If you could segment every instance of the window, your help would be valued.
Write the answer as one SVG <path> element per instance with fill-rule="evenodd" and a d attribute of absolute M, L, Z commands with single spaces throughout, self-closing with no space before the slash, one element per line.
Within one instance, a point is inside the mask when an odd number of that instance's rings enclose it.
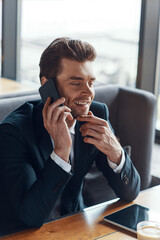
<path fill-rule="evenodd" d="M 41 53 L 49 44 L 53 40 L 58 37 L 65 36 L 82 39 L 92 44 L 96 48 L 98 56 L 95 65 L 95 73 L 97 77 L 97 83 L 103 84 L 110 83 L 116 83 L 129 86 L 134 87 L 136 82 L 137 68 L 139 33 L 140 22 L 141 2 L 140 0 L 111 0 L 83 0 L 79 1 L 73 0 L 22 0 L 22 13 L 21 36 L 21 45 L 20 78 L 23 83 L 31 85 L 39 84 L 39 69 L 38 65 Z"/>
<path fill-rule="evenodd" d="M 157 102 L 157 117 L 156 126 L 156 130 L 158 131 L 158 135 L 160 139 L 160 75 L 159 77 L 159 88 Z"/>
<path fill-rule="evenodd" d="M 1 61 L 1 54 L 2 56 L 1 50 L 2 36 L 2 0 L 0 0 L 0 63 Z M 1 74 L 1 63 L 0 65 L 0 76 Z"/>

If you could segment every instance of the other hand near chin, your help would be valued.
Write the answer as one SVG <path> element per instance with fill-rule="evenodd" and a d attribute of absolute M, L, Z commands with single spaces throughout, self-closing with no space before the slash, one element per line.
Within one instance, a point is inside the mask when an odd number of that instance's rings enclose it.
<path fill-rule="evenodd" d="M 96 147 L 108 157 L 110 161 L 119 165 L 121 160 L 122 152 L 122 148 L 117 139 L 110 128 L 109 123 L 105 120 L 98 117 L 94 116 L 92 112 L 89 112 L 88 115 L 82 115 L 77 117 L 77 118 L 78 119 L 76 120 L 86 122 L 81 126 L 80 131 L 83 138 L 84 136 L 83 141 L 86 143 L 92 144 Z"/>

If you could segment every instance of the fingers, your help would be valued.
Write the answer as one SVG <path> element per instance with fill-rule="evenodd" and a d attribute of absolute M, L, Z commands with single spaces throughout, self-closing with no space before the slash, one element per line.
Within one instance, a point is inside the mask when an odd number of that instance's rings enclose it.
<path fill-rule="evenodd" d="M 64 106 L 60 106 L 62 107 L 55 107 L 57 108 L 52 107 L 48 109 L 47 114 L 47 119 L 51 119 L 53 122 L 57 122 L 59 119 L 60 115 L 66 113 L 64 112 L 68 113 L 66 112 L 70 113 L 71 111 L 68 107 Z"/>
<path fill-rule="evenodd" d="M 61 114 L 62 113 L 67 112 L 71 112 L 71 110 L 66 106 L 58 106 L 64 103 L 65 102 L 65 98 L 61 98 L 54 102 L 55 103 L 50 104 L 51 102 L 51 98 L 48 98 L 45 104 L 42 112 L 43 114 L 44 121 L 48 119 L 49 119 L 55 122 L 58 120 Z M 66 118 L 72 119 L 70 118 L 74 119 L 73 118 L 71 114 L 69 115 L 65 115 L 68 117 Z"/>
<path fill-rule="evenodd" d="M 45 104 L 44 105 L 44 109 L 49 108 L 47 107 L 52 106 L 57 107 L 65 102 L 65 98 L 63 97 L 58 99 L 51 104 L 51 97 L 48 97 Z"/>
<path fill-rule="evenodd" d="M 51 105 L 53 107 L 57 107 L 65 102 L 65 98 L 60 98 L 51 104 L 51 97 L 48 97 L 44 105 L 43 112 L 44 116 L 46 116 L 47 111 L 48 113 L 48 108 L 51 108 Z"/>
<path fill-rule="evenodd" d="M 106 131 L 106 127 L 95 124 L 89 123 L 85 123 L 81 126 L 80 131 L 82 134 L 82 136 L 90 135 L 90 134 L 92 130 L 94 135 L 94 133 L 97 134 L 104 134 Z"/>
<path fill-rule="evenodd" d="M 60 114 L 59 121 L 65 121 L 66 119 L 71 120 L 73 120 L 73 117 L 70 112 L 63 112 Z"/>
<path fill-rule="evenodd" d="M 108 126 L 107 120 L 106 122 L 104 119 L 97 118 L 99 117 L 94 116 L 92 112 L 89 112 L 88 115 L 82 115 L 77 117 L 77 120 L 80 121 L 89 122 L 95 124 L 103 125 L 104 126 Z"/>
<path fill-rule="evenodd" d="M 94 114 L 90 111 L 89 110 L 88 115 L 92 115 Z"/>
<path fill-rule="evenodd" d="M 92 144 L 97 147 L 98 145 L 99 140 L 98 140 L 94 138 L 88 137 L 86 137 L 82 140 L 86 143 Z"/>
<path fill-rule="evenodd" d="M 82 115 L 77 118 L 77 119 L 81 121 L 85 121 L 87 123 L 85 123 L 81 126 L 80 131 L 83 137 L 88 136 L 89 136 L 98 140 L 101 140 L 103 134 L 104 135 L 110 135 L 111 130 L 109 126 L 108 122 L 103 119 L 101 119 L 93 115 L 94 114 L 90 111 L 89 110 L 88 115 Z"/>

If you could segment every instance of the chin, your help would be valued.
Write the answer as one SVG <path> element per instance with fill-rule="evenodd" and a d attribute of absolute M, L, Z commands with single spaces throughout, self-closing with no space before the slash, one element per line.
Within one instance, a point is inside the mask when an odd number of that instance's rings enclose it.
<path fill-rule="evenodd" d="M 88 115 L 89 109 L 88 111 L 82 112 L 71 111 L 71 113 L 74 119 L 75 119 L 79 116 L 84 115 Z"/>

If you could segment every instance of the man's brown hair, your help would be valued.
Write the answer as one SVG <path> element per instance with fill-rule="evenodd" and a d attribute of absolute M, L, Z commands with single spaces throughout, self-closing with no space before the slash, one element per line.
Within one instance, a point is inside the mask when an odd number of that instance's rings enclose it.
<path fill-rule="evenodd" d="M 45 49 L 41 56 L 39 65 L 40 67 L 40 79 L 43 75 L 44 76 L 49 79 L 50 78 L 56 78 L 57 74 L 61 71 L 60 67 L 60 63 L 62 58 L 66 58 L 72 60 L 74 60 L 80 62 L 89 61 L 93 61 L 96 57 L 96 52 L 92 45 L 86 42 L 82 42 L 81 40 L 77 40 L 68 38 L 57 38 Z"/>

